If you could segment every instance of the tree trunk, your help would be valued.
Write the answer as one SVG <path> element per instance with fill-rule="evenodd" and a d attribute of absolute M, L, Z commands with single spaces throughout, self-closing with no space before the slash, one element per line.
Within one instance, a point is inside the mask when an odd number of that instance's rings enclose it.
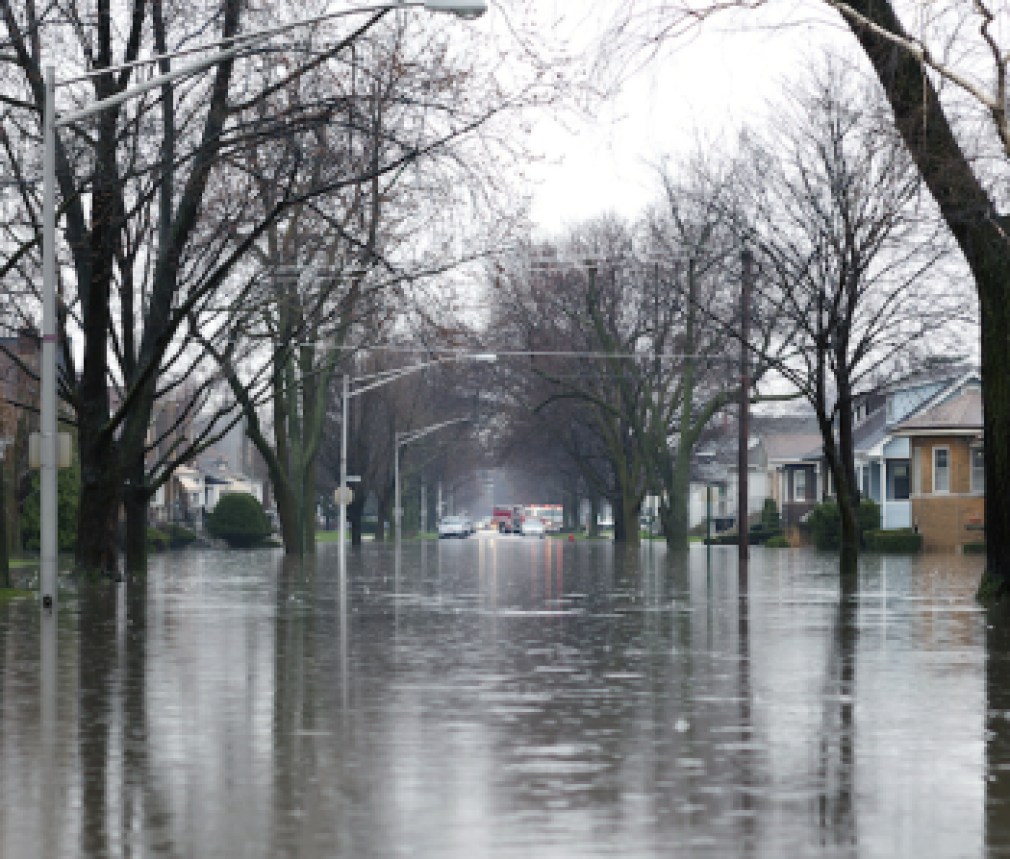
<path fill-rule="evenodd" d="M 303 553 L 309 555 L 316 553 L 316 514 L 317 502 L 316 477 L 316 458 L 314 454 L 303 463 L 303 476 L 301 490 L 302 528 L 302 543 Z"/>
<path fill-rule="evenodd" d="M 839 507 L 841 531 L 841 552 L 843 564 L 843 572 L 850 567 L 854 567 L 858 557 L 861 541 L 858 516 L 858 494 L 856 490 L 853 431 L 853 409 L 851 381 L 844 372 L 836 373 L 836 384 L 838 391 L 838 455 L 833 465 L 837 502 Z M 836 356 L 836 366 L 844 366 L 844 347 L 839 347 L 840 354 Z"/>
<path fill-rule="evenodd" d="M 9 588 L 11 584 L 10 576 L 9 547 L 7 528 L 6 503 L 7 499 L 5 472 L 7 464 L 5 459 L 0 459 L 0 588 Z"/>
<path fill-rule="evenodd" d="M 125 535 L 125 568 L 127 573 L 144 573 L 147 568 L 148 559 L 147 546 L 147 532 L 150 495 L 144 483 L 146 470 L 142 459 L 130 469 L 128 483 L 123 495 L 126 528 Z"/>
<path fill-rule="evenodd" d="M 298 502 L 294 493 L 286 480 L 272 480 L 273 487 L 282 542 L 286 556 L 295 556 L 299 554 L 300 544 L 300 531 Z"/>
<path fill-rule="evenodd" d="M 120 502 L 121 477 L 116 464 L 115 446 L 105 434 L 84 428 L 86 422 L 82 422 L 80 429 L 81 489 L 78 513 L 76 555 L 76 570 L 84 574 L 118 575 L 118 550 L 117 537 Z"/>
<path fill-rule="evenodd" d="M 982 335 L 983 427 L 986 483 L 985 504 L 986 575 L 983 581 L 983 595 L 988 591 L 998 598 L 1010 596 L 1010 494 L 1003 490 L 1010 482 L 1010 293 L 1007 289 L 1007 274 L 1010 270 L 1010 248 L 1002 243 L 991 250 L 992 264 L 985 267 L 984 276 L 976 271 L 982 310 Z"/>
<path fill-rule="evenodd" d="M 682 439 L 666 488 L 666 497 L 660 506 L 660 514 L 667 546 L 671 549 L 682 550 L 689 547 L 689 505 L 690 482 L 689 455 L 693 452 L 695 441 L 691 440 L 689 450 Z"/>
<path fill-rule="evenodd" d="M 666 543 L 669 549 L 678 550 L 688 549 L 689 543 L 689 520 L 687 497 L 687 492 L 682 493 L 670 494 L 667 500 L 661 503 L 659 509 L 660 518 Z"/>
<path fill-rule="evenodd" d="M 641 539 L 639 523 L 640 500 L 624 492 L 621 496 L 611 499 L 614 523 L 614 541 L 632 548 L 641 546 Z"/>
<path fill-rule="evenodd" d="M 363 517 L 365 506 L 365 495 L 359 484 L 355 489 L 354 494 L 354 499 L 347 509 L 347 519 L 351 527 L 351 546 L 361 546 L 363 537 Z"/>

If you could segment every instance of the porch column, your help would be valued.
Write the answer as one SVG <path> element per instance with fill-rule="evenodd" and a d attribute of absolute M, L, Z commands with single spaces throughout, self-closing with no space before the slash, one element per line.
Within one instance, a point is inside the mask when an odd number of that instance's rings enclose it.
<path fill-rule="evenodd" d="M 887 484 L 888 486 L 886 467 L 886 460 L 882 453 L 878 460 L 880 479 L 880 496 L 881 518 L 881 529 L 888 529 L 887 500 Z"/>

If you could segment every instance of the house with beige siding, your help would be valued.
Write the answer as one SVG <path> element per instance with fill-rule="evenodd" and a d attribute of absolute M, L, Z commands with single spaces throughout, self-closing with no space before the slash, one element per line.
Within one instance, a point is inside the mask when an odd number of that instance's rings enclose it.
<path fill-rule="evenodd" d="M 981 385 L 977 378 L 969 378 L 956 387 L 945 391 L 924 408 L 895 427 L 894 436 L 908 439 L 911 459 L 911 525 L 922 535 L 925 550 L 961 550 L 965 545 L 982 542 L 984 538 L 984 469 Z"/>

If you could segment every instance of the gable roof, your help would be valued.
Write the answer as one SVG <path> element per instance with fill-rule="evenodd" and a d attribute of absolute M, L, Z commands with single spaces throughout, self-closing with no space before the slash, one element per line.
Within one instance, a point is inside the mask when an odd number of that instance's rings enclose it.
<path fill-rule="evenodd" d="M 895 429 L 895 434 L 908 435 L 969 434 L 975 435 L 981 433 L 983 427 L 982 394 L 980 387 L 973 385 L 965 385 L 952 396 L 900 423 Z"/>
<path fill-rule="evenodd" d="M 769 462 L 794 462 L 803 459 L 812 452 L 821 450 L 823 443 L 820 433 L 782 433 L 773 435 L 767 435 L 762 440 Z"/>

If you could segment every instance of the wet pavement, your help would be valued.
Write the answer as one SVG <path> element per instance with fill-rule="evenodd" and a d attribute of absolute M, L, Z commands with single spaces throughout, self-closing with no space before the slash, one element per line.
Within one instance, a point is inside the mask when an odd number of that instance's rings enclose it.
<path fill-rule="evenodd" d="M 472 857 L 867 856 L 1010 856 L 1010 632 L 973 603 L 982 559 L 945 556 L 863 559 L 855 593 L 842 595 L 835 559 L 806 551 L 757 549 L 742 576 L 732 547 L 670 555 L 658 544 L 628 554 L 607 543 L 483 537 L 464 541 L 370 545 L 349 554 L 343 571 L 335 546 L 323 546 L 313 567 L 285 564 L 277 552 L 187 552 L 157 557 L 144 580 L 65 590 L 54 627 L 41 622 L 36 601 L 0 604 L 0 857 Z"/>

